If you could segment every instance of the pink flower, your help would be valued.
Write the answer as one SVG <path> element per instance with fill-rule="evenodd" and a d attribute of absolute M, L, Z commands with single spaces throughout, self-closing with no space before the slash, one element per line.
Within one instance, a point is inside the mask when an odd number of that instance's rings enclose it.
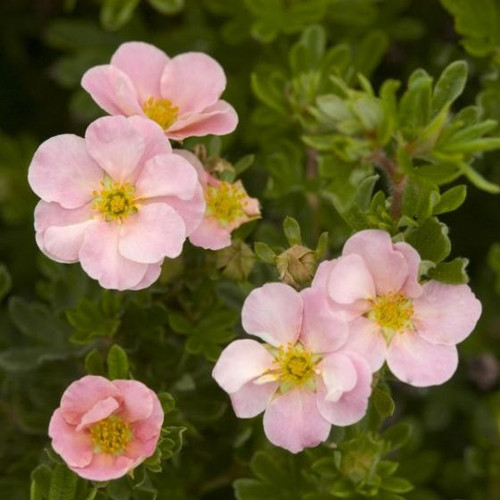
<path fill-rule="evenodd" d="M 259 200 L 249 197 L 243 185 L 239 180 L 234 183 L 219 180 L 208 173 L 195 155 L 187 151 L 179 150 L 173 151 L 185 158 L 196 168 L 200 182 L 202 186 L 206 203 L 206 210 L 202 222 L 190 236 L 190 240 L 194 245 L 207 249 L 216 250 L 224 248 L 231 244 L 231 232 L 246 222 L 260 217 Z"/>
<path fill-rule="evenodd" d="M 420 256 L 409 244 L 402 242 L 392 243 L 389 233 L 378 230 L 365 230 L 354 235 L 345 244 L 341 258 L 320 264 L 311 287 L 326 293 L 330 310 L 339 316 L 350 320 L 350 335 L 346 347 L 357 351 L 369 361 L 373 370 L 378 370 L 386 360 L 390 369 L 396 377 L 409 384 L 422 387 L 441 384 L 449 379 L 457 369 L 458 359 L 456 344 L 465 339 L 472 331 L 481 314 L 481 305 L 467 285 L 450 285 L 431 280 L 419 285 L 418 278 Z"/>
<path fill-rule="evenodd" d="M 156 123 L 140 117 L 117 117 L 100 118 L 87 128 L 85 138 L 72 135 L 60 135 L 47 140 L 36 151 L 29 170 L 29 183 L 36 194 L 42 198 L 35 210 L 35 226 L 37 243 L 42 251 L 53 260 L 65 263 L 80 262 L 84 270 L 104 287 L 122 290 L 146 288 L 158 278 L 164 257 L 176 257 L 181 253 L 184 241 L 198 226 L 205 210 L 205 202 L 195 169 L 182 157 L 172 154 L 171 146 Z"/>
<path fill-rule="evenodd" d="M 52 439 L 52 447 L 63 459 L 69 468 L 83 478 L 98 481 L 105 481 L 121 477 L 154 453 L 159 438 L 164 417 L 163 410 L 156 394 L 141 382 L 130 380 L 117 380 L 111 381 L 99 376 L 85 376 L 71 384 L 63 394 L 60 406 L 53 414 L 49 426 L 49 435 Z"/>
<path fill-rule="evenodd" d="M 215 366 L 212 375 L 220 386 L 229 394 L 236 415 L 241 418 L 253 417 L 264 411 L 264 431 L 269 440 L 274 444 L 296 453 L 307 447 L 315 446 L 327 439 L 332 424 L 343 426 L 357 422 L 365 414 L 371 389 L 371 368 L 361 356 L 342 348 L 348 336 L 347 324 L 330 313 L 324 304 L 324 295 L 317 290 L 307 289 L 299 293 L 290 286 L 279 283 L 271 283 L 252 291 L 244 303 L 242 314 L 243 327 L 247 332 L 264 340 L 265 344 L 249 339 L 236 340 L 225 348 Z"/>
<path fill-rule="evenodd" d="M 109 65 L 96 66 L 85 73 L 82 79 L 82 86 L 103 110 L 113 115 L 135 115 L 146 116 L 158 123 L 170 139 L 180 140 L 193 136 L 202 136 L 210 134 L 223 135 L 232 132 L 236 127 L 238 120 L 235 110 L 225 101 L 219 99 L 226 86 L 226 79 L 223 69 L 215 60 L 203 53 L 191 52 L 179 55 L 171 59 L 163 52 L 150 44 L 139 42 L 129 42 L 121 45 L 114 54 Z"/>

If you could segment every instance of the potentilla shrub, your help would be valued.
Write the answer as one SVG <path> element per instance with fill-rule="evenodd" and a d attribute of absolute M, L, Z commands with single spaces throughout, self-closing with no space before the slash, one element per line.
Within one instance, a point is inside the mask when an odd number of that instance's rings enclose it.
<path fill-rule="evenodd" d="M 444 61 L 437 77 L 406 60 L 406 83 L 388 77 L 381 58 L 413 26 L 417 40 L 426 28 L 395 2 L 236 2 L 208 0 L 197 6 L 186 4 L 184 22 L 198 41 L 183 41 L 186 51 L 171 57 L 182 45 L 172 34 L 147 44 L 147 34 L 106 39 L 107 51 L 88 48 L 79 54 L 80 95 L 96 119 L 81 120 L 84 134 L 58 134 L 43 141 L 32 155 L 26 178 L 39 200 L 34 211 L 34 234 L 43 275 L 36 287 L 41 303 L 12 298 L 9 307 L 13 324 L 29 337 L 24 353 L 37 352 L 32 365 L 17 371 L 41 372 L 29 381 L 31 391 L 51 389 L 38 410 L 42 415 L 39 455 L 30 482 L 31 500 L 153 499 L 324 500 L 339 498 L 438 500 L 466 493 L 468 499 L 498 499 L 498 428 L 490 423 L 500 416 L 497 394 L 469 421 L 478 398 L 470 387 L 495 390 L 500 368 L 491 354 L 487 386 L 484 358 L 466 372 L 464 362 L 479 351 L 467 346 L 482 345 L 480 320 L 489 325 L 495 285 L 489 277 L 479 287 L 468 285 L 467 259 L 458 255 L 476 230 L 447 215 L 465 203 L 469 182 L 477 197 L 499 194 L 500 186 L 480 173 L 492 150 L 500 149 L 500 139 L 486 82 L 477 106 L 465 87 L 470 60 Z M 442 1 L 455 17 L 466 50 L 478 58 L 490 56 L 497 65 L 498 44 L 468 28 L 465 12 L 472 0 L 462 1 L 461 7 Z M 101 14 L 106 29 L 118 29 L 131 17 L 138 2 L 127 1 L 128 11 L 104 1 Z M 211 16 L 230 18 L 218 34 L 219 52 L 202 42 Z M 464 425 L 488 430 L 490 438 L 466 445 Z M 149 0 L 152 7 L 168 14 L 183 8 L 183 2 Z M 0 366 L 11 373 L 15 351 L 5 351 Z M 497 247 L 492 247 L 489 264 L 500 271 Z M 451 248 L 460 229 L 461 243 Z M 380 29 L 387 19 L 395 25 Z"/>

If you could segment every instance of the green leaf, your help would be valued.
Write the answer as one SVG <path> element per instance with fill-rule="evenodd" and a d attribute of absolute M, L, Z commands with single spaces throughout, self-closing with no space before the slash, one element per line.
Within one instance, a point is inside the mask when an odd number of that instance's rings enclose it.
<path fill-rule="evenodd" d="M 410 438 L 412 433 L 412 427 L 406 423 L 402 422 L 389 427 L 382 435 L 383 439 L 388 442 L 389 442 L 390 450 L 395 450 L 400 448 L 406 444 Z"/>
<path fill-rule="evenodd" d="M 451 250 L 451 244 L 448 235 L 448 229 L 446 225 L 440 222 L 434 217 L 428 219 L 420 226 L 410 232 L 406 239 L 407 243 L 411 244 L 419 253 L 422 260 L 429 260 L 438 263 L 445 259 L 449 254 Z"/>
<path fill-rule="evenodd" d="M 49 493 L 48 500 L 72 500 L 75 498 L 76 488 L 78 480 L 78 476 L 67 468 L 65 465 L 57 464 L 54 469 L 52 475 Z"/>
<path fill-rule="evenodd" d="M 461 95 L 464 89 L 467 79 L 468 68 L 466 61 L 455 61 L 446 67 L 435 85 L 432 98 L 432 111 L 433 115 L 437 114 L 445 107 L 447 107 Z"/>
<path fill-rule="evenodd" d="M 0 264 L 0 301 L 4 299 L 11 289 L 12 283 L 11 277 L 6 266 L 4 264 Z"/>
<path fill-rule="evenodd" d="M 175 401 L 173 397 L 170 393 L 164 392 L 158 394 L 158 397 L 162 406 L 162 408 L 165 414 L 166 414 L 172 411 L 175 407 Z"/>
<path fill-rule="evenodd" d="M 318 25 L 314 25 L 308 27 L 304 30 L 300 39 L 291 49 L 289 53 L 290 62 L 290 66 L 294 74 L 298 74 L 311 71 L 319 68 L 325 51 L 326 41 L 326 36 L 324 28 Z"/>
<path fill-rule="evenodd" d="M 109 379 L 113 380 L 116 379 L 127 379 L 129 376 L 129 364 L 128 357 L 126 353 L 123 348 L 116 344 L 114 344 L 110 349 L 107 356 L 108 374 Z"/>
<path fill-rule="evenodd" d="M 105 372 L 104 368 L 104 364 L 102 356 L 99 350 L 95 348 L 88 352 L 85 358 L 84 365 L 86 373 L 90 375 L 104 375 Z"/>
<path fill-rule="evenodd" d="M 491 182 L 487 180 L 478 172 L 469 165 L 462 162 L 459 166 L 462 173 L 467 177 L 470 182 L 478 188 L 491 194 L 496 194 L 500 193 L 500 185 Z"/>
<path fill-rule="evenodd" d="M 255 263 L 255 256 L 249 245 L 248 245 L 240 239 L 234 239 L 231 245 L 216 252 L 216 267 L 222 270 L 224 276 L 236 281 L 243 281 L 247 279 L 252 270 Z"/>
<path fill-rule="evenodd" d="M 34 469 L 31 474 L 30 500 L 42 500 L 48 497 L 51 482 L 52 470 L 45 464 L 41 464 Z"/>
<path fill-rule="evenodd" d="M 420 69 L 414 72 L 410 77 L 407 91 L 403 95 L 400 101 L 399 112 L 399 119 L 400 127 L 408 133 L 412 138 L 417 130 L 425 126 L 428 122 L 430 117 L 431 107 L 432 78 L 424 71 Z"/>
<path fill-rule="evenodd" d="M 105 0 L 105 1 L 101 8 L 100 16 L 101 22 L 105 29 L 112 30 L 117 30 L 129 21 L 132 17 L 133 13 L 139 2 L 139 0 Z"/>
<path fill-rule="evenodd" d="M 147 0 L 155 9 L 164 14 L 177 14 L 183 9 L 184 5 L 184 0 Z"/>
<path fill-rule="evenodd" d="M 446 213 L 453 211 L 457 209 L 462 205 L 466 198 L 467 192 L 467 185 L 457 185 L 443 193 L 442 193 L 440 198 L 438 202 L 435 206 L 433 212 L 436 215 Z"/>
<path fill-rule="evenodd" d="M 404 192 L 402 214 L 412 218 L 414 217 L 422 222 L 429 218 L 433 214 L 435 207 L 439 200 L 439 191 L 436 185 L 426 179 L 410 177 Z"/>
<path fill-rule="evenodd" d="M 301 245 L 302 243 L 301 230 L 297 220 L 289 216 L 286 216 L 283 223 L 283 229 L 288 242 L 291 246 L 296 245 Z"/>
<path fill-rule="evenodd" d="M 431 278 L 438 281 L 449 284 L 463 284 L 468 283 L 469 279 L 466 269 L 469 260 L 465 258 L 455 258 L 454 260 L 447 262 L 440 262 L 437 266 L 430 269 L 427 274 Z"/>
<path fill-rule="evenodd" d="M 276 260 L 276 254 L 269 245 L 263 242 L 254 242 L 254 250 L 256 255 L 260 260 L 269 264 L 275 264 Z"/>
<path fill-rule="evenodd" d="M 389 392 L 377 386 L 373 391 L 371 396 L 373 401 L 374 406 L 377 411 L 382 418 L 386 418 L 393 415 L 395 408 L 395 404 Z"/>
<path fill-rule="evenodd" d="M 396 493 L 407 493 L 413 489 L 413 485 L 407 480 L 403 478 L 389 476 L 384 479 L 381 485 L 382 489 Z"/>
<path fill-rule="evenodd" d="M 285 93 L 286 79 L 282 73 L 274 72 L 270 74 L 256 73 L 252 73 L 251 78 L 251 83 L 252 89 L 256 96 L 265 104 L 279 113 L 285 115 L 288 113 L 288 107 L 285 100 Z"/>
<path fill-rule="evenodd" d="M 238 177 L 245 171 L 253 164 L 255 159 L 255 155 L 250 154 L 244 156 L 237 161 L 234 165 L 234 171 L 235 177 Z"/>
<path fill-rule="evenodd" d="M 361 73 L 366 76 L 369 77 L 381 61 L 389 46 L 389 36 L 383 31 L 379 30 L 375 30 L 368 33 L 355 47 L 355 51 L 353 64 L 356 71 Z"/>

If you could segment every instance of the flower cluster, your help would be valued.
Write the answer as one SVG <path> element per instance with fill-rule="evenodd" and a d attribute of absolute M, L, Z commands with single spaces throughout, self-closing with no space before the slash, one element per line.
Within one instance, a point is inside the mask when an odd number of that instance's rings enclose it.
<path fill-rule="evenodd" d="M 237 124 L 237 116 L 230 104 L 218 99 L 226 86 L 225 74 L 218 63 L 203 53 L 187 53 L 170 59 L 157 48 L 144 43 L 130 42 L 122 45 L 112 57 L 111 64 L 90 69 L 82 78 L 82 85 L 103 109 L 114 116 L 99 119 L 88 126 L 84 138 L 67 134 L 48 139 L 36 151 L 29 169 L 29 182 L 33 190 L 41 199 L 35 211 L 36 240 L 41 250 L 52 259 L 64 263 L 80 262 L 84 270 L 105 288 L 136 290 L 150 286 L 159 277 L 164 257 L 173 258 L 179 255 L 187 238 L 195 245 L 214 250 L 230 246 L 232 230 L 260 214 L 258 201 L 249 197 L 239 181 L 233 184 L 221 181 L 208 174 L 195 156 L 186 151 L 172 149 L 168 138 L 178 140 L 188 137 L 232 132 Z"/>
<path fill-rule="evenodd" d="M 443 383 L 453 375 L 458 363 L 456 344 L 466 338 L 473 329 L 481 313 L 481 305 L 467 285 L 447 285 L 432 280 L 419 283 L 420 256 L 411 246 L 403 242 L 393 244 L 387 232 L 367 229 L 356 234 L 347 241 L 341 257 L 320 264 L 310 288 L 298 292 L 286 284 L 267 284 L 251 292 L 245 302 L 242 313 L 242 323 L 246 332 L 263 340 L 264 344 L 248 339 L 233 341 L 222 353 L 213 371 L 213 378 L 229 394 L 236 415 L 241 418 L 250 418 L 264 411 L 264 431 L 271 442 L 294 453 L 326 441 L 332 424 L 343 426 L 357 422 L 365 415 L 371 390 L 372 372 L 378 371 L 386 360 L 389 368 L 400 380 L 415 386 L 429 386 Z"/>

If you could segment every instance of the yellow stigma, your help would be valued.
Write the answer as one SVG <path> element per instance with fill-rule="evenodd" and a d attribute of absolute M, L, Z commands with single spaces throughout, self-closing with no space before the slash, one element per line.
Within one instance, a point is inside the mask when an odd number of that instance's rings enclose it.
<path fill-rule="evenodd" d="M 246 193 L 239 187 L 222 180 L 218 186 L 214 186 L 208 185 L 205 191 L 205 197 L 207 205 L 207 213 L 215 218 L 224 225 L 228 225 L 240 218 L 245 217 L 245 213 L 243 203 Z"/>
<path fill-rule="evenodd" d="M 277 375 L 280 382 L 282 391 L 290 389 L 294 387 L 303 385 L 314 386 L 314 369 L 318 360 L 312 353 L 308 351 L 299 343 L 292 346 L 279 347 L 276 358 L 278 365 Z"/>
<path fill-rule="evenodd" d="M 413 315 L 413 307 L 411 301 L 407 299 L 404 295 L 395 293 L 391 293 L 377 297 L 373 302 L 372 314 L 371 316 L 381 327 L 395 332 L 399 332 L 403 330 L 411 327 L 411 319 Z"/>
<path fill-rule="evenodd" d="M 122 221 L 128 216 L 138 212 L 135 196 L 135 188 L 128 183 L 119 184 L 113 183 L 108 177 L 102 182 L 103 189 L 100 191 L 94 191 L 95 198 L 93 204 L 94 209 L 100 213 L 104 218 L 108 222 L 117 220 Z"/>
<path fill-rule="evenodd" d="M 90 431 L 95 452 L 102 453 L 106 453 L 116 455 L 122 454 L 132 437 L 132 432 L 128 424 L 119 417 L 117 416 L 111 416 L 91 426 Z"/>
<path fill-rule="evenodd" d="M 167 99 L 159 99 L 151 97 L 146 101 L 145 101 L 142 107 L 146 116 L 160 125 L 165 130 L 167 129 L 177 120 L 179 109 L 178 107 L 173 105 L 171 101 Z"/>

